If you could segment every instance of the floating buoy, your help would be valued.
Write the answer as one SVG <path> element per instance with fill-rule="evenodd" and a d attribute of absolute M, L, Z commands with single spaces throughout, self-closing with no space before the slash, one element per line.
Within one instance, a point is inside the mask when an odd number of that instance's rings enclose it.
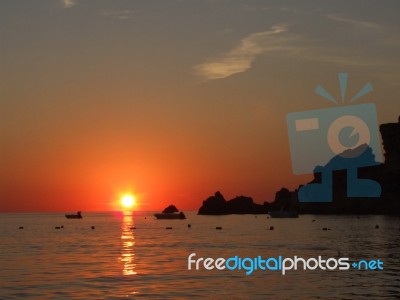
<path fill-rule="evenodd" d="M 377 225 L 376 224 L 375 229 L 379 229 L 379 225 Z"/>
<path fill-rule="evenodd" d="M 274 226 L 270 226 L 269 230 L 274 230 Z"/>
<path fill-rule="evenodd" d="M 95 226 L 91 226 L 91 229 L 95 229 Z"/>
<path fill-rule="evenodd" d="M 222 230 L 222 227 L 216 227 L 216 230 Z"/>
<path fill-rule="evenodd" d="M 19 229 L 24 229 L 24 227 L 22 226 L 20 226 Z"/>
<path fill-rule="evenodd" d="M 313 219 L 312 222 L 315 222 L 317 220 Z"/>
<path fill-rule="evenodd" d="M 172 227 L 166 227 L 167 231 L 168 230 L 172 229 Z"/>
<path fill-rule="evenodd" d="M 190 228 L 191 228 L 191 224 L 188 224 L 187 227 Z"/>
<path fill-rule="evenodd" d="M 329 228 L 325 227 L 323 229 L 324 231 L 331 230 Z"/>
<path fill-rule="evenodd" d="M 64 228 L 63 224 L 61 227 L 62 228 Z"/>

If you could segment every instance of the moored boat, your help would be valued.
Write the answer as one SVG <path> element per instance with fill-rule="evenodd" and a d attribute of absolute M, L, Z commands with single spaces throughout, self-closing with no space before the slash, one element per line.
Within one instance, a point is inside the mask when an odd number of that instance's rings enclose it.
<path fill-rule="evenodd" d="M 157 213 L 153 215 L 158 219 L 186 219 L 186 217 L 183 212 L 179 212 L 179 211 L 174 205 L 170 205 L 161 212 L 163 213 Z"/>
<path fill-rule="evenodd" d="M 181 213 L 157 213 L 153 215 L 158 219 L 186 219 L 186 217 L 183 212 L 179 212 Z"/>
<path fill-rule="evenodd" d="M 81 211 L 78 211 L 77 214 L 67 214 L 64 216 L 68 219 L 81 219 L 83 218 L 81 214 Z"/>

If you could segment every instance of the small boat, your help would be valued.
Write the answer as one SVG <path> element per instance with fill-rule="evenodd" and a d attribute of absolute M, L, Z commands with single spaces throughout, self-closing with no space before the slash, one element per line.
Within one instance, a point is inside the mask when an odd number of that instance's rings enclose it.
<path fill-rule="evenodd" d="M 186 217 L 183 212 L 179 212 L 179 211 L 174 205 L 170 205 L 161 212 L 163 213 L 157 213 L 153 215 L 158 219 L 186 219 Z"/>
<path fill-rule="evenodd" d="M 278 211 L 270 211 L 269 214 L 271 217 L 272 218 L 298 218 L 299 215 L 298 214 L 296 211 L 289 211 L 282 210 Z"/>
<path fill-rule="evenodd" d="M 183 212 L 179 212 L 181 213 L 157 213 L 153 215 L 158 219 L 186 219 L 186 217 Z"/>
<path fill-rule="evenodd" d="M 81 211 L 78 211 L 77 214 L 67 214 L 64 216 L 68 219 L 81 219 L 83 218 L 81 214 Z"/>

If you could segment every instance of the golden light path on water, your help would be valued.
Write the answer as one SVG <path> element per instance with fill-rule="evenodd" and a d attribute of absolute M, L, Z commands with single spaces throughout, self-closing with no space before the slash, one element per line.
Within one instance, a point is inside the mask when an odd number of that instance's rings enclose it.
<path fill-rule="evenodd" d="M 136 265 L 135 262 L 135 255 L 134 251 L 135 243 L 134 231 L 131 229 L 133 226 L 133 217 L 131 212 L 124 212 L 121 225 L 121 243 L 122 241 L 121 255 L 119 259 L 123 265 L 123 269 L 122 271 L 123 275 L 136 275 L 137 273 L 135 270 Z"/>

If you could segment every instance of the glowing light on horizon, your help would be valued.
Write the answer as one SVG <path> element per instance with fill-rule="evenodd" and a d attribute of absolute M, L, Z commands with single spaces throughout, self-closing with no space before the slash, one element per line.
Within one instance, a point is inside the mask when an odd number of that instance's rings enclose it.
<path fill-rule="evenodd" d="M 135 204 L 135 199 L 133 195 L 129 194 L 126 194 L 122 196 L 120 201 L 122 206 L 126 209 L 132 208 Z"/>

